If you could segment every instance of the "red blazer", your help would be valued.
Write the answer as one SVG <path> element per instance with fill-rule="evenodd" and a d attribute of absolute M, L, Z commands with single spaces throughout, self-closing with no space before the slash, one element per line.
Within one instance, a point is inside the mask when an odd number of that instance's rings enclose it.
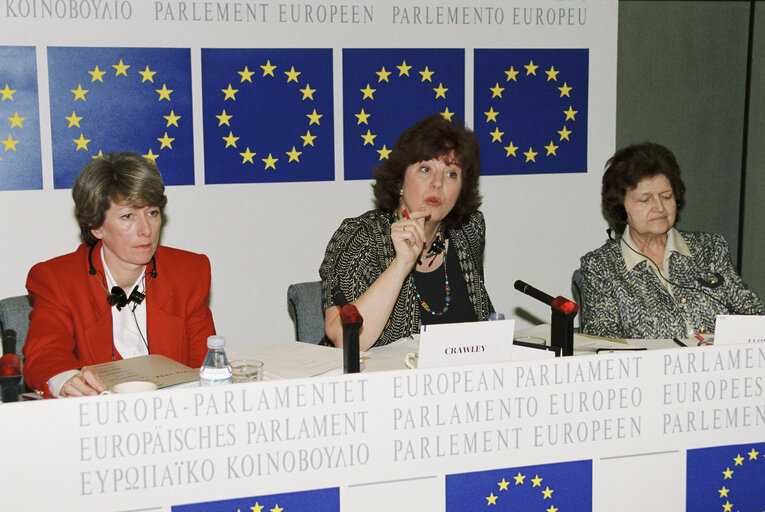
<path fill-rule="evenodd" d="M 81 244 L 75 252 L 34 265 L 28 275 L 26 286 L 33 303 L 28 334 L 24 348 L 24 376 L 26 384 L 37 390 L 48 392 L 47 380 L 62 372 L 112 360 L 112 308 L 107 302 L 107 294 L 100 283 L 104 281 L 99 241 L 93 252 L 93 265 L 99 272 L 95 275 L 89 274 L 88 253 L 89 247 Z M 150 353 L 163 355 L 192 367 L 200 367 L 207 351 L 206 338 L 216 332 L 208 304 L 211 276 L 209 260 L 203 255 L 166 247 L 159 246 L 155 254 L 157 277 L 152 279 L 146 291 L 147 325 L 147 339 Z"/>

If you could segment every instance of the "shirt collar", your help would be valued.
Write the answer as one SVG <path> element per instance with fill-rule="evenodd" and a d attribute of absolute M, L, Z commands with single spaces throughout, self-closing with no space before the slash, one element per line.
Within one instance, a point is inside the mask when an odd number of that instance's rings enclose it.
<path fill-rule="evenodd" d="M 625 264 L 629 272 L 639 263 L 648 259 L 643 255 L 638 253 L 632 249 L 637 249 L 633 239 L 631 238 L 629 226 L 626 226 L 622 236 L 620 246 Z M 672 252 L 676 252 L 681 255 L 691 257 L 691 253 L 687 244 L 678 230 L 673 227 L 667 233 L 668 236 L 663 259 L 665 263 L 664 268 L 668 268 L 666 264 L 668 262 Z"/>

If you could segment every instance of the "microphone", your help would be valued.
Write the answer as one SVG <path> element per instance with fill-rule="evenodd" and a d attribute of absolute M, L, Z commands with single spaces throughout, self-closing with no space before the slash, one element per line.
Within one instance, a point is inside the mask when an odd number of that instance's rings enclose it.
<path fill-rule="evenodd" d="M 551 345 L 561 349 L 562 355 L 567 356 L 573 355 L 573 320 L 579 310 L 578 305 L 572 301 L 561 296 L 553 297 L 543 292 L 520 280 L 515 280 L 514 287 L 518 290 L 546 304 L 551 306 Z"/>
<path fill-rule="evenodd" d="M 344 373 L 360 373 L 360 360 L 359 331 L 363 322 L 363 318 L 354 304 L 347 304 L 340 309 L 340 316 L 343 327 L 343 347 Z"/>
<path fill-rule="evenodd" d="M 3 402 L 14 402 L 18 401 L 19 389 L 22 373 L 22 364 L 20 359 L 16 353 L 16 332 L 11 329 L 2 331 L 2 339 L 3 355 L 0 359 L 0 385 L 2 388 L 2 398 Z"/>

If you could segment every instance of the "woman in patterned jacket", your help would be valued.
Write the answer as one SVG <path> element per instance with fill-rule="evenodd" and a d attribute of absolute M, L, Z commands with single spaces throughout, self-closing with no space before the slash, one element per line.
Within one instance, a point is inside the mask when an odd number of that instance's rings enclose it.
<path fill-rule="evenodd" d="M 484 285 L 483 254 L 485 239 L 485 221 L 478 208 L 481 202 L 478 187 L 480 161 L 478 140 L 474 133 L 435 114 L 424 118 L 401 134 L 387 160 L 374 170 L 374 191 L 377 208 L 358 217 L 345 219 L 330 240 L 320 270 L 326 336 L 336 347 L 342 347 L 342 328 L 339 312 L 340 306 L 353 302 L 364 319 L 360 335 L 360 349 L 365 350 L 374 345 L 384 345 L 419 332 L 420 324 L 487 320 L 493 308 Z"/>
<path fill-rule="evenodd" d="M 674 228 L 678 206 L 682 204 L 685 189 L 675 157 L 667 148 L 652 142 L 622 148 L 608 161 L 602 183 L 602 204 L 618 228 L 625 229 L 620 239 L 607 241 L 606 245 L 581 257 L 582 281 L 582 331 L 588 334 L 618 338 L 689 338 L 696 332 L 713 332 L 716 314 L 765 314 L 765 304 L 753 291 L 749 290 L 732 265 L 726 240 L 720 235 L 698 232 L 682 232 Z"/>

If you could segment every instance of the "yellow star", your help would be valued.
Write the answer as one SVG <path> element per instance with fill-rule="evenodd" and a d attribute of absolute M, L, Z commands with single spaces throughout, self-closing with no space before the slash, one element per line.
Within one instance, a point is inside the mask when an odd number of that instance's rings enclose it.
<path fill-rule="evenodd" d="M 561 92 L 560 97 L 567 96 L 565 97 L 570 97 L 570 92 L 572 89 L 572 87 L 568 86 L 566 82 L 564 82 L 564 85 L 558 88 Z"/>
<path fill-rule="evenodd" d="M 240 137 L 235 137 L 231 131 L 227 137 L 223 137 L 223 140 L 227 142 L 225 148 L 232 146 L 236 149 L 236 142 L 239 138 Z"/>
<path fill-rule="evenodd" d="M 252 79 L 251 78 L 254 73 L 254 72 L 249 71 L 248 66 L 245 66 L 244 70 L 236 72 L 241 76 L 240 84 L 241 83 L 245 81 L 252 83 Z"/>
<path fill-rule="evenodd" d="M 535 162 L 535 157 L 538 153 L 539 152 L 534 152 L 531 147 L 530 147 L 528 152 L 526 152 L 522 153 L 528 158 L 526 158 L 526 162 L 530 161 Z M 540 481 L 541 483 L 541 478 Z"/>
<path fill-rule="evenodd" d="M 565 140 L 563 139 L 568 140 L 570 141 L 569 136 L 572 132 L 565 127 L 564 125 L 563 130 L 557 132 L 560 134 L 560 141 Z"/>
<path fill-rule="evenodd" d="M 504 88 L 500 87 L 498 83 L 496 83 L 494 87 L 489 89 L 492 91 L 492 98 L 497 97 L 502 97 L 502 91 L 504 91 Z"/>
<path fill-rule="evenodd" d="M 524 483 L 525 475 L 522 475 L 520 472 L 512 478 L 516 479 L 515 480 L 515 485 L 523 484 Z"/>
<path fill-rule="evenodd" d="M 83 149 L 87 151 L 87 144 L 92 140 L 88 139 L 85 139 L 82 133 L 78 139 L 73 139 L 73 141 L 77 144 L 76 151 Z"/>
<path fill-rule="evenodd" d="M 150 147 L 148 154 L 141 155 L 148 160 L 150 160 L 154 163 L 156 164 L 156 161 L 159 155 L 158 154 L 154 154 Z"/>
<path fill-rule="evenodd" d="M 552 494 L 554 491 L 547 486 L 545 490 L 543 492 L 542 490 L 543 498 L 544 499 L 546 499 L 551 498 Z"/>
<path fill-rule="evenodd" d="M 220 115 L 216 115 L 216 119 L 217 117 L 219 121 L 219 126 L 225 125 L 230 126 L 229 120 L 233 117 L 232 115 L 228 115 L 224 109 Z"/>
<path fill-rule="evenodd" d="M 362 135 L 363 140 L 364 138 L 364 144 L 362 145 L 368 145 L 366 144 L 374 145 L 374 139 L 377 135 L 372 134 L 370 130 L 368 129 L 366 134 Z"/>
<path fill-rule="evenodd" d="M 566 119 L 564 120 L 575 120 L 575 115 L 579 112 L 574 110 L 573 109 L 570 105 L 568 109 L 569 110 L 564 111 L 564 114 L 566 114 Z"/>
<path fill-rule="evenodd" d="M 302 100 L 304 100 L 307 98 L 313 100 L 313 94 L 316 90 L 310 88 L 310 84 L 306 84 L 306 86 L 304 89 L 300 89 L 300 90 L 303 94 Z"/>
<path fill-rule="evenodd" d="M 386 71 L 384 65 L 381 70 L 376 72 L 379 78 L 378 77 L 378 82 L 380 82 L 384 81 L 389 82 L 389 78 L 388 78 L 391 73 L 392 72 Z"/>
<path fill-rule="evenodd" d="M 276 68 L 276 66 L 271 65 L 270 60 L 267 60 L 267 64 L 259 66 L 263 69 L 263 77 L 269 75 L 273 77 L 275 76 L 273 72 Z"/>
<path fill-rule="evenodd" d="M 490 111 L 484 113 L 487 117 L 486 121 L 487 123 L 491 121 L 497 122 L 496 116 L 497 116 L 499 112 L 493 110 L 493 107 L 490 107 Z"/>
<path fill-rule="evenodd" d="M 557 81 L 557 76 L 559 72 L 559 71 L 554 69 L 554 66 L 551 66 L 550 70 L 545 71 L 545 72 L 548 76 L 547 81 L 554 80 L 552 81 Z"/>
<path fill-rule="evenodd" d="M 448 88 L 444 88 L 441 82 L 438 87 L 433 89 L 436 93 L 435 99 L 436 97 L 436 99 L 440 97 L 446 99 L 445 94 L 448 90 Z"/>
<path fill-rule="evenodd" d="M 299 156 L 303 153 L 296 150 L 295 146 L 293 146 L 291 151 L 285 153 L 289 156 L 289 158 L 288 163 L 294 161 L 299 162 Z"/>
<path fill-rule="evenodd" d="M 254 164 L 253 158 L 256 154 L 255 152 L 251 152 L 249 148 L 250 147 L 247 147 L 245 152 L 243 153 L 239 153 L 243 158 L 242 164 L 248 162 L 252 164 Z"/>
<path fill-rule="evenodd" d="M 759 452 L 758 452 L 753 448 L 749 453 L 748 451 L 749 459 L 750 460 L 756 460 Z"/>
<path fill-rule="evenodd" d="M 142 77 L 142 79 L 141 83 L 146 82 L 144 81 L 149 81 L 153 84 L 153 77 L 156 73 L 155 71 L 151 71 L 148 65 L 147 65 L 144 71 L 139 71 L 139 73 Z"/>
<path fill-rule="evenodd" d="M 21 128 L 23 128 L 22 121 L 26 119 L 26 117 L 23 117 L 19 116 L 18 112 L 15 112 L 13 117 L 8 117 L 7 119 L 12 122 L 11 123 L 11 128 L 17 126 Z"/>
<path fill-rule="evenodd" d="M 496 505 L 496 501 L 498 497 L 493 494 L 493 492 L 489 495 L 491 496 L 486 497 L 487 501 L 487 506 L 490 505 Z"/>
<path fill-rule="evenodd" d="M 532 487 L 534 487 L 541 486 L 542 478 L 538 477 L 538 475 L 535 475 L 535 478 L 532 479 L 533 484 Z"/>
<path fill-rule="evenodd" d="M 4 144 L 5 148 L 4 147 L 4 152 L 6 152 L 10 149 L 11 150 L 16 151 L 15 145 L 20 141 L 12 139 L 11 135 L 9 133 L 8 138 L 8 139 L 0 141 Z M 75 142 L 77 142 L 76 139 Z"/>
<path fill-rule="evenodd" d="M 744 458 L 739 454 L 736 455 L 738 456 L 734 458 L 735 464 L 736 466 L 741 465 L 743 465 Z"/>
<path fill-rule="evenodd" d="M 262 512 L 262 510 L 264 507 L 257 502 L 256 502 L 255 506 L 251 507 L 251 512 Z"/>
<path fill-rule="evenodd" d="M 723 504 L 723 511 L 726 512 L 731 512 L 733 506 L 727 499 L 725 504 Z"/>
<path fill-rule="evenodd" d="M 171 110 L 170 114 L 167 116 L 162 116 L 167 120 L 167 124 L 166 126 L 168 127 L 172 125 L 178 127 L 178 123 L 177 121 L 182 117 L 180 116 L 175 115 L 173 110 Z"/>
<path fill-rule="evenodd" d="M 8 84 L 6 82 L 5 88 L 1 90 L 0 89 L 0 94 L 2 94 L 2 98 L 0 101 L 4 101 L 7 99 L 11 99 L 9 100 L 13 101 L 13 95 L 16 91 L 9 88 Z"/>
<path fill-rule="evenodd" d="M 99 82 L 103 83 L 103 78 L 102 78 L 105 73 L 105 71 L 101 71 L 98 66 L 99 65 L 96 65 L 94 70 L 88 72 L 92 77 L 91 83 L 97 81 L 101 81 Z"/>
<path fill-rule="evenodd" d="M 390 154 L 392 150 L 387 149 L 386 145 L 384 144 L 382 148 L 382 149 L 376 151 L 381 155 L 379 159 L 380 161 L 388 159 Z"/>
<path fill-rule="evenodd" d="M 273 158 L 271 153 L 270 152 L 267 158 L 260 159 L 265 163 L 265 165 L 264 169 L 268 169 L 269 167 L 275 170 L 276 170 L 275 165 L 275 163 L 279 160 L 275 158 Z"/>
<path fill-rule="evenodd" d="M 316 137 L 317 136 L 311 135 L 310 130 L 307 130 L 306 135 L 302 135 L 300 136 L 303 140 L 303 147 L 310 145 L 315 147 L 313 142 Z"/>
<path fill-rule="evenodd" d="M 402 75 L 410 76 L 409 74 L 409 70 L 410 70 L 412 66 L 407 65 L 405 61 L 406 60 L 404 60 L 401 65 L 395 67 L 397 67 L 399 71 L 399 76 L 404 76 Z"/>
<path fill-rule="evenodd" d="M 270 509 L 270 512 L 282 512 L 284 509 L 278 506 L 278 504 L 276 504 L 274 508 Z"/>
<path fill-rule="evenodd" d="M 724 486 L 723 485 L 722 489 L 718 490 L 719 494 L 720 494 L 720 498 L 724 497 L 728 497 L 729 489 L 728 489 Z"/>
<path fill-rule="evenodd" d="M 370 116 L 370 114 L 366 114 L 363 108 L 359 114 L 353 114 L 357 117 L 358 121 L 357 120 L 357 125 L 363 124 L 367 124 L 368 125 L 367 121 Z"/>
<path fill-rule="evenodd" d="M 74 100 L 72 101 L 76 101 L 79 99 L 86 101 L 85 94 L 89 92 L 89 90 L 83 89 L 82 88 L 80 84 L 79 83 L 77 89 L 70 90 L 74 95 Z"/>
<path fill-rule="evenodd" d="M 515 70 L 513 66 L 512 65 L 510 69 L 505 71 L 506 76 L 507 74 L 507 79 L 508 83 L 511 80 L 518 82 L 516 78 L 519 72 Z"/>
<path fill-rule="evenodd" d="M 432 82 L 431 78 L 434 73 L 435 72 L 430 71 L 427 65 L 424 70 L 419 72 L 422 76 L 421 82 L 427 81 L 431 81 Z"/>
<path fill-rule="evenodd" d="M 221 89 L 221 92 L 225 93 L 224 94 L 224 101 L 231 99 L 235 101 L 237 101 L 236 100 L 235 96 L 238 91 L 238 89 L 233 89 L 230 83 L 229 83 L 227 88 L 225 89 Z"/>
<path fill-rule="evenodd" d="M 728 467 L 727 469 L 726 467 L 726 471 L 723 471 L 724 477 L 724 479 L 732 479 L 732 476 L 734 472 Z"/>
<path fill-rule="evenodd" d="M 506 157 L 512 156 L 511 155 L 516 158 L 516 150 L 519 149 L 516 145 L 515 147 L 511 141 L 509 145 L 510 146 L 506 146 L 503 148 L 507 150 Z"/>
<path fill-rule="evenodd" d="M 306 115 L 309 119 L 309 126 L 313 124 L 321 125 L 320 124 L 320 118 L 324 116 L 323 115 L 316 112 L 316 108 L 315 110 L 314 108 L 312 114 L 308 114 Z"/>
<path fill-rule="evenodd" d="M 443 118 L 448 121 L 451 122 L 454 112 L 450 112 L 448 108 L 449 107 L 446 107 L 444 112 L 442 112 L 440 113 Z"/>
<path fill-rule="evenodd" d="M 495 131 L 489 133 L 492 137 L 492 143 L 495 142 L 502 142 L 501 136 L 504 135 L 504 132 L 499 131 L 498 127 L 495 127 Z"/>
<path fill-rule="evenodd" d="M 558 508 L 557 508 L 552 505 L 551 504 L 550 508 L 546 509 L 546 512 L 557 512 L 558 510 Z"/>
<path fill-rule="evenodd" d="M 175 139 L 168 136 L 167 132 L 165 132 L 163 137 L 161 138 L 157 138 L 157 139 L 161 144 L 160 149 L 162 149 L 166 147 L 170 149 L 172 149 L 172 143 Z"/>
<path fill-rule="evenodd" d="M 159 98 L 158 101 L 165 99 L 168 101 L 172 101 L 170 99 L 170 95 L 173 91 L 172 89 L 168 89 L 164 83 L 163 84 L 162 89 L 160 89 L 154 90 L 159 94 Z"/>
<path fill-rule="evenodd" d="M 503 478 L 501 482 L 498 483 L 500 492 L 501 491 L 504 490 L 508 490 L 508 488 L 509 482 L 508 482 Z"/>
<path fill-rule="evenodd" d="M 547 156 L 554 155 L 552 156 L 557 156 L 555 152 L 558 148 L 558 146 L 555 146 L 551 140 L 548 146 L 544 146 L 547 151 Z"/>
<path fill-rule="evenodd" d="M 536 70 L 539 66 L 533 64 L 533 59 L 532 61 L 531 59 L 529 64 L 524 66 L 525 67 L 527 71 L 526 76 L 531 75 L 535 75 L 536 77 Z"/>
<path fill-rule="evenodd" d="M 368 83 L 364 89 L 360 89 L 360 90 L 363 94 L 362 100 L 369 98 L 370 99 L 374 99 L 373 96 L 374 92 L 376 92 L 376 89 L 372 89 Z"/>
<path fill-rule="evenodd" d="M 83 119 L 83 117 L 79 116 L 76 115 L 75 111 L 73 111 L 71 116 L 67 117 L 65 115 L 65 119 L 69 121 L 68 129 L 69 128 L 74 126 L 79 127 L 80 127 L 79 122 L 79 121 Z"/>
<path fill-rule="evenodd" d="M 114 67 L 116 71 L 115 76 L 119 76 L 121 74 L 127 77 L 126 71 L 130 66 L 124 64 L 122 59 L 121 58 L 119 64 L 112 66 Z"/>
<path fill-rule="evenodd" d="M 287 77 L 287 84 L 291 81 L 296 81 L 294 82 L 298 83 L 298 77 L 301 72 L 295 71 L 294 67 L 293 65 L 289 71 L 283 73 L 288 76 Z"/>
<path fill-rule="evenodd" d="M 103 154 L 102 150 L 99 150 L 98 154 L 91 157 L 91 158 L 95 160 L 96 159 L 103 156 Z"/>

